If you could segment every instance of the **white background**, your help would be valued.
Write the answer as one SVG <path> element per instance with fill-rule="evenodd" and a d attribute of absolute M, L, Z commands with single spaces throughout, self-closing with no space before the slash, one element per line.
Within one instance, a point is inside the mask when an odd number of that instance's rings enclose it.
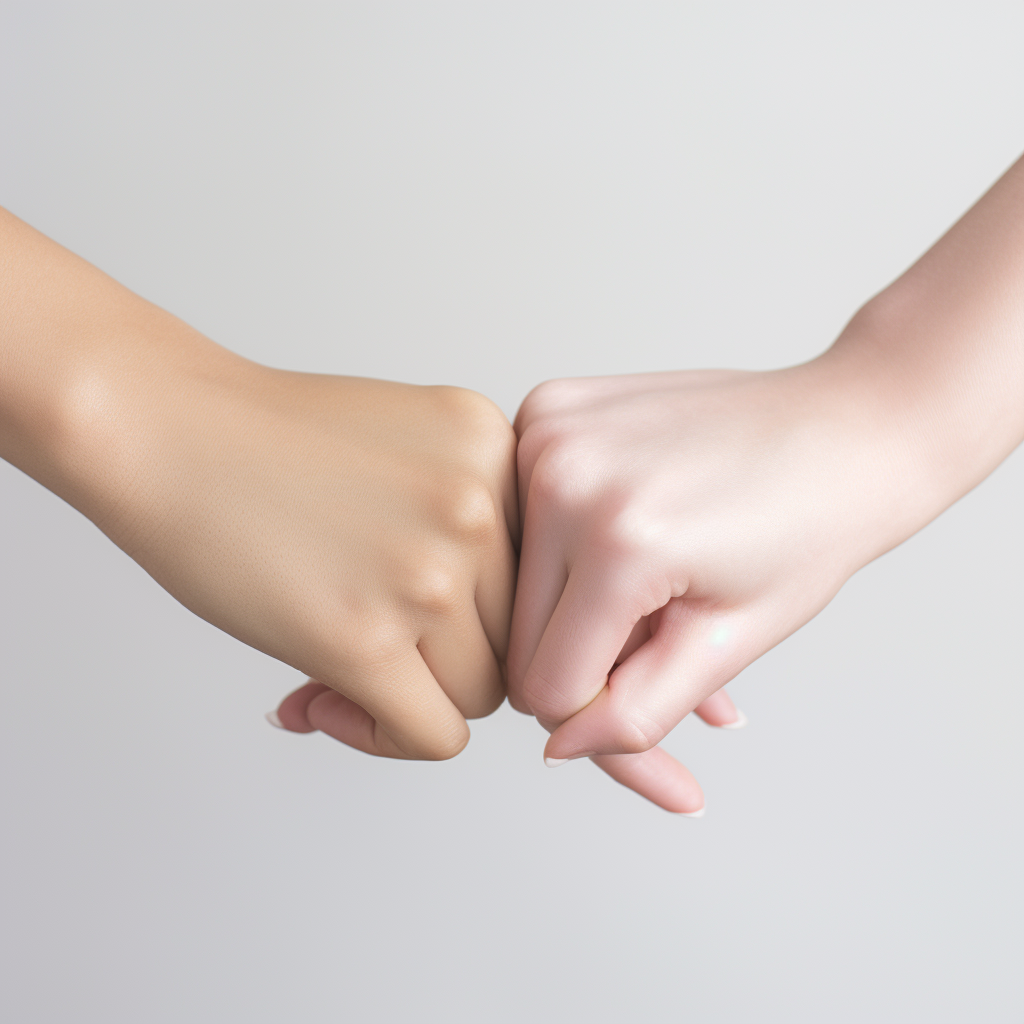
<path fill-rule="evenodd" d="M 506 708 L 475 726 L 468 751 L 445 764 L 379 762 L 318 736 L 279 734 L 261 718 L 300 678 L 188 614 L 78 514 L 12 468 L 0 464 L 2 1019 L 20 1024 L 195 1022 L 737 1022 L 1008 1022 L 1021 1020 L 1022 538 L 1024 462 L 1020 453 L 920 535 L 860 573 L 819 618 L 745 672 L 731 690 L 751 721 L 746 732 L 722 733 L 688 720 L 667 743 L 703 780 L 708 815 L 697 822 L 661 813 L 583 763 L 545 770 L 540 727 Z M 113 5 L 40 3 L 0 7 L 0 204 L 227 346 L 274 366 L 472 386 L 512 413 L 527 390 L 543 378 L 701 366 L 774 367 L 810 358 L 828 345 L 859 305 L 914 260 L 1001 174 L 1024 146 L 1024 10 L 1019 3 L 702 4 Z"/>

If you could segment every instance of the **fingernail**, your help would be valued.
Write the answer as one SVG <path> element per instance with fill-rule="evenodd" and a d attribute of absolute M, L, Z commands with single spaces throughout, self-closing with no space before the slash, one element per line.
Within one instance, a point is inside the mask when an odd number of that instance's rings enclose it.
<path fill-rule="evenodd" d="M 553 768 L 566 764 L 569 759 L 565 758 L 559 758 L 545 757 L 544 760 L 546 767 Z"/>
<path fill-rule="evenodd" d="M 692 812 L 676 812 L 681 816 L 691 818 L 700 818 L 704 816 L 705 808 L 701 807 L 699 810 Z"/>
<path fill-rule="evenodd" d="M 738 717 L 734 722 L 717 726 L 721 729 L 735 730 L 744 728 L 748 723 L 747 717 L 743 712 L 736 708 Z"/>
<path fill-rule="evenodd" d="M 279 729 L 285 729 L 275 709 L 265 714 L 266 720 L 273 726 Z"/>

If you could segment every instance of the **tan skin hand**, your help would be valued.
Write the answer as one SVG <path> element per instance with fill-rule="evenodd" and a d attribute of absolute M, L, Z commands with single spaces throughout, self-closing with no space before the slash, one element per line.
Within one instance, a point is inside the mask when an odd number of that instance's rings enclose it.
<path fill-rule="evenodd" d="M 122 523 L 116 535 L 123 547 L 181 602 L 234 636 L 305 672 L 332 689 L 310 711 L 310 724 L 366 752 L 396 757 L 445 758 L 459 752 L 469 737 L 465 719 L 490 714 L 504 698 L 502 671 L 514 586 L 515 556 L 507 520 L 514 520 L 514 439 L 505 417 L 489 401 L 470 391 L 254 369 L 211 414 L 213 445 L 194 436 L 186 423 L 171 431 L 164 416 L 153 446 L 164 454 L 157 472 L 138 492 L 130 523 Z"/>
<path fill-rule="evenodd" d="M 184 605 L 224 631 L 318 680 L 282 706 L 282 723 L 301 732 L 316 727 L 369 754 L 438 760 L 456 755 L 469 739 L 466 719 L 490 714 L 504 698 L 503 667 L 515 584 L 517 519 L 514 432 L 491 401 L 468 390 L 276 371 L 237 357 L 132 293 L 8 214 L 1 215 L 0 232 L 0 453 L 82 511 Z"/>

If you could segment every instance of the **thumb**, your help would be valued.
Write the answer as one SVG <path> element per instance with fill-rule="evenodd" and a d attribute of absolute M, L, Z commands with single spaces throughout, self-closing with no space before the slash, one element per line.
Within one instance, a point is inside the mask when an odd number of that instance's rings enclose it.
<path fill-rule="evenodd" d="M 585 707 L 561 724 L 551 735 L 545 749 L 545 758 L 560 760 L 600 754 L 637 754 L 654 747 L 690 712 L 712 695 L 762 652 L 738 641 L 745 634 L 740 613 L 709 613 L 682 599 L 675 599 L 664 607 L 655 634 L 613 671 L 601 692 Z"/>

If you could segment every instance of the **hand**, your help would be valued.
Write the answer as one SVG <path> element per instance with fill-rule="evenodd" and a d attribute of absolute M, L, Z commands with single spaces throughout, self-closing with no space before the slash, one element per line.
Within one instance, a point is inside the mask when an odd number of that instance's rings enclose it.
<path fill-rule="evenodd" d="M 319 680 L 302 688 L 280 709 L 280 725 L 296 731 L 320 730 L 367 753 L 393 757 L 438 759 L 453 756 L 468 742 L 466 719 L 490 714 L 504 699 L 503 674 L 516 565 L 509 525 L 516 529 L 514 436 L 507 420 L 490 401 L 470 391 L 268 370 L 230 357 L 197 386 L 192 374 L 166 381 L 157 394 L 118 400 L 103 421 L 118 426 L 99 444 L 120 453 L 115 516 L 97 515 L 98 523 L 165 588 L 192 610 L 225 631 Z"/>
<path fill-rule="evenodd" d="M 134 294 L 4 210 L 0 212 L 0 454 L 84 513 L 183 604 L 227 633 L 317 678 L 316 699 L 282 708 L 283 723 L 295 729 L 317 727 L 366 752 L 397 757 L 444 758 L 456 754 L 468 740 L 465 718 L 487 714 L 500 704 L 516 562 L 511 533 L 517 530 L 515 440 L 510 424 L 493 403 L 471 391 L 270 370 L 234 355 Z"/>
<path fill-rule="evenodd" d="M 682 718 L 751 662 L 819 612 L 854 571 L 914 533 L 983 479 L 1024 437 L 1024 354 L 1021 325 L 1024 291 L 1024 163 L 1022 158 L 900 279 L 865 305 L 828 352 L 805 366 L 769 373 L 712 371 L 550 382 L 530 393 L 516 419 L 524 537 L 508 664 L 510 701 L 554 730 L 545 752 L 553 761 L 590 755 L 612 776 L 670 810 L 692 811 L 703 803 L 691 775 L 653 746 Z"/>
<path fill-rule="evenodd" d="M 591 756 L 607 773 L 670 811 L 696 812 L 704 803 L 691 774 L 655 745 L 695 707 L 716 725 L 736 714 L 719 689 L 742 669 L 822 610 L 852 572 L 917 528 L 921 503 L 913 497 L 915 478 L 887 440 L 871 402 L 847 398 L 842 376 L 825 357 L 811 365 L 770 373 L 701 371 L 548 382 L 529 394 L 516 419 L 524 536 L 509 655 L 510 702 L 553 730 L 544 754 L 553 761 Z"/>

